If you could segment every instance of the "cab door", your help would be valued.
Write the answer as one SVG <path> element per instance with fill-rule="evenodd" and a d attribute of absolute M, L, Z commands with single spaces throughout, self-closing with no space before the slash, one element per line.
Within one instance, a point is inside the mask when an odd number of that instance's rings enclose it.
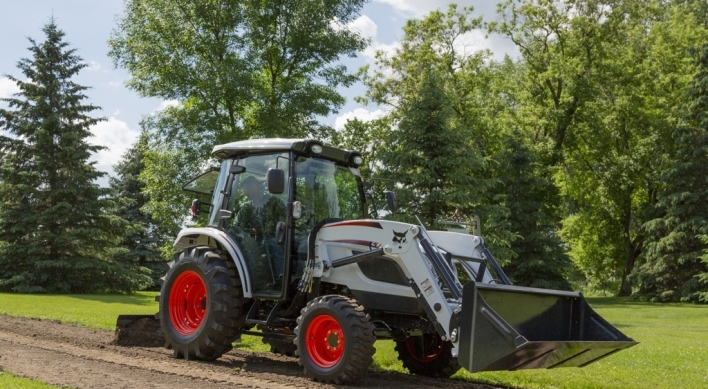
<path fill-rule="evenodd" d="M 285 182 L 288 182 L 289 169 L 287 167 L 287 154 L 270 154 L 242 157 L 235 163 L 246 168 L 244 172 L 234 176 L 226 209 L 232 212 L 233 218 L 224 222 L 223 228 L 237 243 L 248 267 L 254 296 L 259 298 L 272 299 L 282 299 L 284 288 L 284 275 L 287 270 L 285 262 L 287 255 L 287 242 L 278 243 L 276 239 L 276 228 L 280 222 L 287 226 L 288 193 L 287 189 L 283 194 L 272 194 L 267 190 L 266 175 L 269 168 L 282 168 L 285 173 Z"/>

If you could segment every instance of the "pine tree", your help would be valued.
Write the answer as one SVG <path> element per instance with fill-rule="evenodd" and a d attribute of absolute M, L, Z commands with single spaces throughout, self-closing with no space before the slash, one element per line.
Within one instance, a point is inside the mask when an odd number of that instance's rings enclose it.
<path fill-rule="evenodd" d="M 572 265 L 565 251 L 557 232 L 559 216 L 554 206 L 560 202 L 558 190 L 542 165 L 538 163 L 533 153 L 518 139 L 521 135 L 515 134 L 506 138 L 502 150 L 496 157 L 500 164 L 494 171 L 494 176 L 501 180 L 501 185 L 494 190 L 499 194 L 495 198 L 509 211 L 505 219 L 508 230 L 517 236 L 510 248 L 515 256 L 503 268 L 514 284 L 541 288 L 570 290 L 570 285 L 565 278 Z"/>
<path fill-rule="evenodd" d="M 704 266 L 704 271 L 696 275 L 703 286 L 708 285 L 708 235 L 700 235 L 699 238 L 704 244 L 707 248 L 703 250 L 703 255 L 700 257 Z M 708 303 L 708 288 L 704 287 L 701 291 L 698 292 L 699 301 L 703 302 Z"/>
<path fill-rule="evenodd" d="M 690 126 L 675 129 L 672 136 L 675 150 L 675 158 L 669 169 L 662 173 L 661 178 L 666 187 L 659 196 L 652 212 L 658 216 L 643 225 L 648 235 L 645 253 L 645 261 L 635 272 L 633 276 L 639 287 L 634 295 L 656 301 L 695 301 L 708 290 L 705 283 L 701 284 L 699 275 L 708 273 L 708 263 L 701 261 L 701 256 L 708 245 L 699 237 L 708 233 L 708 135 L 708 44 L 699 49 L 698 73 L 694 77 L 689 93 L 688 114 L 687 121 Z"/>
<path fill-rule="evenodd" d="M 129 225 L 120 243 L 121 250 L 115 255 L 117 261 L 130 265 L 144 267 L 151 270 L 153 281 L 164 275 L 164 264 L 165 260 L 161 254 L 160 249 L 166 241 L 168 236 L 174 236 L 174 231 L 164 231 L 143 208 L 149 200 L 149 195 L 143 192 L 145 185 L 139 178 L 140 174 L 144 168 L 143 156 L 148 144 L 147 134 L 143 133 L 134 146 L 123 155 L 121 161 L 113 167 L 118 177 L 111 177 L 109 180 L 112 197 L 117 204 L 115 215 L 127 221 Z M 153 283 L 153 287 L 158 284 Z"/>
<path fill-rule="evenodd" d="M 120 219 L 107 213 L 113 205 L 105 196 L 108 192 L 96 185 L 95 180 L 103 176 L 88 160 L 92 153 L 103 148 L 88 144 L 86 139 L 91 136 L 90 127 L 101 120 L 87 116 L 98 107 L 84 103 L 86 88 L 70 80 L 86 65 L 64 39 L 53 18 L 43 29 L 47 39 L 40 44 L 30 39 L 33 58 L 20 60 L 17 65 L 28 81 L 10 77 L 21 90 L 12 98 L 4 99 L 10 108 L 0 110 L 0 127 L 12 136 L 0 138 L 3 157 L 0 174 L 0 289 L 21 292 L 84 292 L 102 290 L 130 290 L 144 285 L 145 277 L 133 274 L 131 270 L 117 265 L 109 257 L 123 225 Z"/>
<path fill-rule="evenodd" d="M 388 150 L 382 151 L 381 156 L 388 178 L 399 184 L 396 191 L 401 210 L 408 217 L 408 221 L 415 222 L 414 216 L 418 216 L 425 225 L 432 228 L 439 227 L 437 221 L 451 217 L 456 213 L 470 216 L 470 209 L 482 202 L 481 194 L 489 183 L 475 178 L 475 173 L 483 170 L 484 162 L 478 151 L 470 147 L 465 135 L 466 129 L 455 126 L 453 107 L 442 85 L 442 79 L 430 70 L 425 70 L 413 92 L 401 100 L 400 118 L 397 128 L 390 132 Z"/>

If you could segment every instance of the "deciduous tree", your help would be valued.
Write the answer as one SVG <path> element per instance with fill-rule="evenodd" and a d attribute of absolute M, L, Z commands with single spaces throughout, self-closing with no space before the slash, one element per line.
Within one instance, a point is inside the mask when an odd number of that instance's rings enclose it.
<path fill-rule="evenodd" d="M 337 111 L 346 101 L 336 88 L 350 85 L 358 78 L 337 62 L 341 56 L 354 56 L 368 44 L 360 33 L 347 26 L 358 17 L 365 0 L 347 0 L 323 1 L 311 0 L 243 1 L 129 0 L 109 43 L 115 65 L 126 69 L 132 74 L 127 86 L 142 95 L 179 101 L 178 105 L 144 121 L 142 128 L 151 132 L 150 147 L 143 178 L 150 192 L 148 207 L 160 221 L 174 219 L 185 204 L 179 193 L 179 183 L 172 178 L 190 176 L 204 167 L 212 147 L 217 144 L 258 137 L 280 137 L 327 136 L 332 129 L 318 123 L 317 118 Z M 154 172 L 162 172 L 168 167 L 176 173 L 170 176 L 150 175 Z"/>
<path fill-rule="evenodd" d="M 699 51 L 699 70 L 692 82 L 689 94 L 690 101 L 687 105 L 688 115 L 685 126 L 676 129 L 672 135 L 675 153 L 671 163 L 661 176 L 666 188 L 658 195 L 657 203 L 650 211 L 655 217 L 644 224 L 647 236 L 646 254 L 643 262 L 634 273 L 638 288 L 636 295 L 653 300 L 666 301 L 697 301 L 702 293 L 708 292 L 708 285 L 700 283 L 699 275 L 708 272 L 708 266 L 700 260 L 707 246 L 699 237 L 708 234 L 708 180 L 708 45 L 703 44 Z"/>

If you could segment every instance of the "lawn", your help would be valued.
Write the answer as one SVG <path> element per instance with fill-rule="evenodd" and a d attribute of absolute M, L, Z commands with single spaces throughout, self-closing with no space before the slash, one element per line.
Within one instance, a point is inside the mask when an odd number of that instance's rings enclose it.
<path fill-rule="evenodd" d="M 5 389 L 50 389 L 57 388 L 56 386 L 52 386 L 39 381 L 24 378 L 16 377 L 4 371 L 0 367 L 0 388 Z"/>
<path fill-rule="evenodd" d="M 514 387 L 535 388 L 708 388 L 708 306 L 699 305 L 642 303 L 620 298 L 589 298 L 589 302 L 596 311 L 626 334 L 641 343 L 634 347 L 620 352 L 582 369 L 575 368 L 510 372 L 489 372 L 472 374 L 462 370 L 455 375 L 454 379 Z M 64 295 L 60 296 L 0 294 L 0 313 L 16 316 L 34 317 L 78 324 L 93 328 L 114 329 L 116 315 L 123 313 L 144 314 L 156 312 L 155 293 L 144 292 L 132 295 Z M 373 369 L 404 371 L 390 341 L 378 341 Z M 267 350 L 259 338 L 244 336 L 244 342 L 236 346 L 243 349 Z"/>

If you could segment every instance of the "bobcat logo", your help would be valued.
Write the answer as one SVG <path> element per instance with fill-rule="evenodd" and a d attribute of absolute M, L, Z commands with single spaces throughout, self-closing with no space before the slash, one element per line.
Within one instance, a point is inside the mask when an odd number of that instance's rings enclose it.
<path fill-rule="evenodd" d="M 401 249 L 403 244 L 406 243 L 407 239 L 406 237 L 407 231 L 401 232 L 396 232 L 395 230 L 393 231 L 394 235 L 392 241 L 398 245 L 398 249 Z"/>

